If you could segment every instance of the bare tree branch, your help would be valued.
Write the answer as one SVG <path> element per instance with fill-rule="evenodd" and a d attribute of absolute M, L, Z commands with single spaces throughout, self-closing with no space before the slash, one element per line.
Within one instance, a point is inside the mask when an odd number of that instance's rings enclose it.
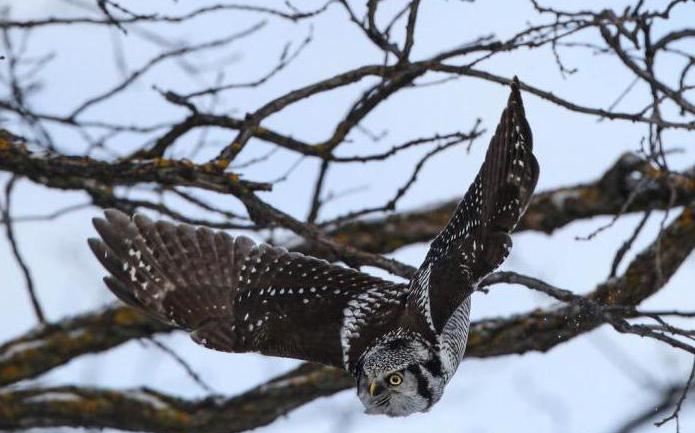
<path fill-rule="evenodd" d="M 184 414 L 184 428 L 216 432 L 218 420 L 230 431 L 241 431 L 266 424 L 290 410 L 319 397 L 329 395 L 352 386 L 352 379 L 335 369 L 306 364 L 293 371 L 253 390 L 219 404 L 210 412 L 209 400 L 191 401 L 155 394 L 154 399 L 143 402 L 141 395 L 99 390 L 62 388 L 9 391 L 0 394 L 5 411 L 0 410 L 0 428 L 7 429 L 54 426 L 113 427 L 114 417 L 125 404 L 133 411 L 133 424 L 119 424 L 121 429 L 157 432 L 175 428 L 169 418 L 156 416 L 156 408 L 163 405 L 166 414 Z M 661 288 L 695 247 L 695 204 L 688 207 L 663 231 L 658 239 L 636 257 L 621 276 L 601 284 L 580 303 L 577 296 L 534 279 L 510 273 L 495 273 L 485 279 L 480 286 L 504 282 L 521 284 L 540 289 L 570 305 L 547 310 L 539 310 L 506 318 L 490 319 L 474 323 L 471 329 L 467 352 L 471 357 L 486 357 L 548 350 L 606 322 L 606 318 L 587 309 L 586 304 L 595 303 L 605 307 L 635 306 Z M 0 349 L 0 378 L 3 371 L 13 371 L 12 366 L 24 354 L 22 365 L 33 365 L 31 355 L 48 353 L 43 350 L 23 350 L 18 344 L 40 344 L 41 338 L 28 336 Z M 244 423 L 236 430 L 227 418 L 228 413 L 235 414 L 232 402 L 249 401 L 253 416 L 238 418 L 237 423 Z M 95 350 L 84 344 L 74 355 L 102 350 L 124 341 L 109 335 Z M 129 314 L 125 330 L 137 333 L 143 316 Z M 84 406 L 92 404 L 95 409 L 88 419 L 76 416 Z M 91 324 L 100 319 L 84 317 L 69 334 L 78 336 L 79 323 Z M 654 264 L 657 253 L 661 255 L 661 273 L 666 279 L 658 277 Z M 30 376 L 15 375 L 7 384 L 39 373 L 35 369 Z M 108 311 L 127 314 L 127 308 Z M 157 329 L 147 328 L 140 333 L 147 334 Z M 37 403 L 32 403 L 32 396 L 39 396 Z M 116 328 L 107 328 L 123 337 Z M 52 335 L 48 329 L 45 334 L 50 339 Z M 114 313 L 106 315 L 113 321 Z M 190 424 L 202 421 L 206 424 Z"/>
<path fill-rule="evenodd" d="M 476 322 L 471 327 L 467 356 L 487 357 L 545 351 L 605 324 L 620 332 L 657 340 L 673 350 L 695 352 L 695 331 L 674 325 L 693 319 L 695 312 L 666 308 L 660 311 L 640 309 L 641 302 L 661 289 L 691 253 L 695 244 L 695 168 L 675 172 L 672 137 L 689 136 L 695 129 L 695 56 L 685 48 L 695 37 L 692 27 L 674 27 L 673 16 L 691 13 L 692 1 L 672 0 L 653 6 L 641 0 L 622 9 L 584 7 L 569 10 L 531 0 L 531 20 L 505 30 L 505 38 L 488 31 L 420 55 L 420 37 L 429 30 L 418 21 L 428 14 L 429 2 L 411 0 L 392 8 L 379 1 L 326 0 L 310 10 L 300 10 L 289 1 L 269 8 L 252 4 L 211 2 L 175 13 L 165 7 L 150 14 L 115 0 L 73 1 L 80 14 L 59 17 L 38 13 L 34 19 L 15 19 L 10 8 L 1 11 L 0 114 L 4 128 L 21 133 L 24 139 L 0 129 L 0 169 L 10 175 L 2 221 L 40 322 L 45 321 L 15 235 L 20 220 L 47 220 L 87 206 L 116 207 L 129 213 L 145 209 L 179 221 L 223 229 L 249 230 L 272 240 L 276 229 L 288 230 L 298 236 L 294 249 L 356 267 L 373 266 L 408 279 L 415 268 L 383 255 L 404 246 L 432 239 L 447 222 L 459 198 L 430 207 L 394 213 L 430 158 L 452 146 L 474 140 L 483 133 L 478 120 L 469 131 L 432 131 L 391 142 L 386 134 L 374 134 L 366 123 L 396 95 L 408 94 L 429 85 L 444 86 L 453 81 L 511 83 L 499 65 L 524 53 L 538 54 L 570 84 L 582 73 L 582 63 L 567 63 L 568 53 L 581 52 L 609 62 L 625 81 L 606 104 L 561 96 L 566 90 L 522 82 L 520 88 L 550 106 L 595 119 L 628 122 L 643 130 L 642 155 L 624 154 L 597 180 L 536 193 L 517 231 L 532 230 L 550 234 L 572 222 L 609 214 L 613 219 L 590 234 L 589 239 L 610 228 L 625 214 L 643 212 L 645 217 L 617 248 L 608 279 L 584 297 L 533 277 L 507 272 L 492 273 L 481 284 L 481 291 L 496 283 L 517 284 L 544 293 L 560 303 L 552 307 Z M 307 364 L 235 397 L 218 397 L 180 356 L 161 345 L 210 396 L 201 400 L 185 399 L 147 389 L 121 391 L 78 386 L 44 387 L 34 379 L 83 355 L 102 353 L 132 339 L 147 339 L 172 330 L 124 307 L 112 307 L 44 325 L 0 345 L 0 430 L 58 427 L 112 428 L 135 431 L 179 431 L 218 432 L 243 431 L 268 424 L 303 404 L 354 386 L 351 378 L 339 370 Z M 49 49 L 32 44 L 50 31 L 82 31 L 87 27 L 110 33 L 119 80 L 79 99 L 45 103 L 44 89 L 58 82 L 49 62 L 65 55 L 62 44 Z M 314 46 L 314 22 L 329 16 L 354 29 L 369 53 L 362 63 L 284 88 L 261 101 L 236 91 L 263 93 L 269 84 L 300 64 Z M 404 184 L 377 204 L 333 210 L 335 194 L 325 189 L 336 173 L 358 163 L 379 165 L 405 152 L 418 153 L 409 167 L 402 167 Z M 339 91 L 351 98 L 325 136 L 306 138 L 275 119 L 307 103 L 331 97 Z M 23 177 L 40 186 L 83 192 L 83 201 L 43 216 L 8 202 L 13 181 Z M 296 175 L 298 165 L 308 159 L 321 169 L 306 189 L 308 205 L 300 211 L 280 209 L 264 192 Z M 163 106 L 181 114 L 160 120 L 122 121 L 116 98 L 140 102 L 137 84 L 151 78 Z M 175 30 L 229 14 L 243 19 L 261 17 L 262 23 L 202 42 L 190 41 Z M 657 413 L 677 422 L 692 380 L 659 389 Z M 267 68 L 250 78 L 226 68 L 242 57 L 228 47 L 243 38 L 255 57 L 269 55 Z M 658 214 L 662 222 L 656 239 L 620 271 L 624 259 L 651 215 Z M 155 51 L 131 71 L 123 54 L 133 41 L 145 43 Z M 287 37 L 275 47 L 256 46 L 261 29 L 280 24 Z M 188 78 L 183 86 L 155 75 L 170 62 Z M 264 179 L 248 180 L 242 175 L 280 157 L 287 165 L 277 170 L 256 170 Z M 623 432 L 655 417 L 645 412 L 623 424 Z M 189 55 L 218 57 L 194 63 Z M 370 147 L 348 146 L 366 137 Z M 339 188 L 354 192 L 354 183 Z"/>
<path fill-rule="evenodd" d="M 603 215 L 618 215 L 629 196 L 634 192 L 642 178 L 647 181 L 624 212 L 638 212 L 653 209 L 665 209 L 669 207 L 671 190 L 666 183 L 666 177 L 645 161 L 633 154 L 624 154 L 600 178 L 593 182 L 541 192 L 534 195 L 528 209 L 517 227 L 517 231 L 533 230 L 550 234 L 572 222 Z M 328 234 L 338 242 L 349 244 L 367 252 L 386 254 L 409 244 L 429 241 L 443 228 L 458 203 L 458 198 L 444 203 L 419 210 L 398 213 L 379 218 L 361 220 L 345 224 L 331 230 Z M 673 206 L 683 206 L 695 199 L 695 184 L 688 180 L 692 174 L 681 175 Z M 298 251 L 330 258 L 330 253 L 311 244 L 304 243 L 292 247 Z"/>

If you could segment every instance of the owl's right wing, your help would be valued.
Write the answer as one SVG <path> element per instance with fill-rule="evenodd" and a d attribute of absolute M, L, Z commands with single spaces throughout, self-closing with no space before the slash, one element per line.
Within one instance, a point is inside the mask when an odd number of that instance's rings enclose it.
<path fill-rule="evenodd" d="M 471 294 L 480 280 L 503 262 L 512 246 L 511 233 L 528 206 L 539 176 L 539 166 L 533 154 L 533 142 L 531 130 L 526 118 L 518 83 L 515 77 L 508 101 L 489 146 L 482 167 L 446 226 L 432 243 L 428 255 L 414 278 L 415 285 L 409 301 L 421 307 L 428 303 L 433 326 L 437 332 L 441 332 L 445 325 L 465 299 Z"/>
<path fill-rule="evenodd" d="M 257 245 L 245 237 L 231 237 L 223 232 L 164 222 L 153 222 L 139 214 L 132 219 L 119 211 L 106 210 L 105 219 L 95 218 L 94 224 L 102 239 L 90 239 L 89 243 L 97 258 L 111 274 L 105 281 L 110 290 L 120 299 L 161 321 L 180 327 L 190 332 L 194 341 L 206 347 L 227 352 L 259 352 L 267 355 L 293 358 L 340 367 L 344 367 L 342 332 L 344 325 L 344 311 L 349 305 L 372 303 L 373 321 L 388 320 L 395 306 L 404 301 L 406 287 L 317 259 L 264 244 Z"/>

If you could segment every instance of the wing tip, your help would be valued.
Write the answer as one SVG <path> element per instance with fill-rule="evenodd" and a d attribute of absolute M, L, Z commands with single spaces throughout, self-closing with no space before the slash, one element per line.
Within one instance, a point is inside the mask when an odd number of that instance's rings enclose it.
<path fill-rule="evenodd" d="M 93 225 L 102 238 L 104 238 L 106 233 L 117 232 L 128 226 L 131 222 L 131 218 L 126 213 L 114 208 L 108 208 L 103 211 L 102 216 L 93 217 L 91 221 Z"/>
<path fill-rule="evenodd" d="M 105 245 L 102 240 L 98 238 L 91 237 L 87 239 L 88 244 L 90 248 L 95 255 L 97 255 L 104 249 Z"/>
<path fill-rule="evenodd" d="M 510 83 L 511 91 L 509 98 L 508 106 L 517 105 L 523 113 L 523 100 L 521 94 L 521 84 L 517 75 L 514 75 Z"/>
<path fill-rule="evenodd" d="M 103 283 L 116 298 L 127 305 L 143 310 L 144 308 L 135 296 L 134 292 L 129 287 L 129 286 L 123 283 L 114 276 L 109 275 L 102 278 Z"/>
<path fill-rule="evenodd" d="M 105 208 L 103 212 L 107 217 L 111 217 L 118 218 L 127 217 L 125 213 L 120 210 L 116 208 Z"/>
<path fill-rule="evenodd" d="M 132 218 L 136 226 L 140 229 L 144 227 L 151 227 L 154 223 L 150 218 L 143 214 L 139 213 L 135 213 Z"/>

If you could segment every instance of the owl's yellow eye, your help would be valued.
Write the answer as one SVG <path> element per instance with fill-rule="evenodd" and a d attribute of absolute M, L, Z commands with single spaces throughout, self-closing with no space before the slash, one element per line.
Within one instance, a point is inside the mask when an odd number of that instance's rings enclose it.
<path fill-rule="evenodd" d="M 403 377 L 399 374 L 398 373 L 394 373 L 389 376 L 387 380 L 388 380 L 388 383 L 392 386 L 399 386 L 403 381 Z"/>

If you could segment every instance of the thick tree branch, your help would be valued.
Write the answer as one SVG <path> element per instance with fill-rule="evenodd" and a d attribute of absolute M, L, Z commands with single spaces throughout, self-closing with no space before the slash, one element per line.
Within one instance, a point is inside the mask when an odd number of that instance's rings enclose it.
<path fill-rule="evenodd" d="M 352 381 L 347 375 L 333 368 L 304 364 L 297 369 L 239 396 L 218 402 L 214 400 L 188 401 L 147 391 L 124 392 L 71 388 L 12 390 L 0 394 L 0 428 L 7 429 L 56 426 L 115 427 L 136 431 L 186 431 L 192 428 L 199 432 L 240 431 L 264 425 L 293 409 L 316 398 L 329 395 L 352 386 Z M 551 309 L 539 310 L 502 319 L 492 319 L 474 323 L 471 329 L 467 351 L 468 357 L 486 357 L 548 350 L 570 339 L 605 323 L 605 318 L 592 313 L 581 303 L 573 303 L 577 295 L 555 296 L 573 304 Z M 689 206 L 660 234 L 659 238 L 633 260 L 624 274 L 601 284 L 585 298 L 588 302 L 600 304 L 604 308 L 612 306 L 635 306 L 662 288 L 695 247 L 695 203 Z M 545 283 L 507 273 L 497 273 L 488 277 L 481 285 L 504 282 L 536 285 Z M 121 416 L 126 407 L 131 415 L 126 423 L 114 424 L 117 416 Z M 9 364 L 3 365 L 6 354 L 0 357 L 0 371 L 6 371 Z M 73 341 L 71 335 L 81 333 L 73 331 L 64 335 L 68 338 L 63 344 Z M 23 364 L 33 364 L 29 355 L 23 359 Z M 89 344 L 83 344 L 83 353 L 90 352 Z M 47 352 L 35 349 L 34 355 Z M 243 410 L 246 417 L 236 416 Z M 659 269 L 654 265 L 658 257 Z M 102 344 L 96 351 L 105 349 Z M 21 353 L 22 347 L 14 350 Z"/>
<path fill-rule="evenodd" d="M 44 388 L 0 392 L 0 430 L 26 429 L 34 427 L 67 426 L 75 427 L 114 428 L 121 430 L 170 433 L 174 432 L 227 433 L 243 431 L 268 424 L 294 409 L 319 397 L 330 395 L 352 386 L 352 380 L 339 370 L 320 367 L 307 364 L 289 373 L 235 397 L 227 399 L 211 397 L 203 400 L 187 400 L 169 396 L 147 389 L 117 391 L 89 388 L 66 387 Z"/>
<path fill-rule="evenodd" d="M 252 182 L 241 180 L 237 174 L 223 172 L 224 168 L 214 164 L 198 165 L 186 160 L 155 159 L 151 160 L 126 160 L 110 163 L 86 157 L 78 157 L 55 155 L 42 155 L 33 153 L 23 146 L 6 139 L 0 135 L 0 169 L 27 177 L 36 182 L 53 188 L 90 190 L 99 184 L 112 186 L 154 182 L 169 186 L 189 186 L 222 193 L 234 193 L 239 190 L 270 190 L 270 184 Z"/>
<path fill-rule="evenodd" d="M 132 339 L 149 337 L 155 333 L 169 331 L 169 327 L 146 317 L 130 308 L 124 307 L 109 308 L 63 320 L 59 322 L 39 327 L 15 339 L 6 342 L 0 346 L 0 387 L 6 385 L 33 378 L 87 353 L 96 353 L 108 350 Z"/>
<path fill-rule="evenodd" d="M 603 215 L 617 215 L 654 209 L 665 209 L 671 206 L 670 198 L 671 190 L 664 174 L 634 154 L 624 154 L 600 178 L 593 182 L 550 190 L 534 195 L 527 211 L 517 227 L 517 231 L 534 230 L 549 234 L 571 222 Z M 445 226 L 458 203 L 459 198 L 441 204 L 414 211 L 399 213 L 380 218 L 367 219 L 346 224 L 329 232 L 329 236 L 339 243 L 348 244 L 367 252 L 384 254 L 413 243 L 430 241 Z M 690 175 L 679 176 L 675 188 L 676 196 L 672 206 L 683 206 L 695 199 L 695 180 Z M 309 243 L 303 243 L 292 248 L 304 253 L 331 258 L 330 252 Z M 624 210 L 625 201 L 639 188 L 629 206 Z M 646 179 L 644 184 L 640 185 L 640 179 Z"/>

